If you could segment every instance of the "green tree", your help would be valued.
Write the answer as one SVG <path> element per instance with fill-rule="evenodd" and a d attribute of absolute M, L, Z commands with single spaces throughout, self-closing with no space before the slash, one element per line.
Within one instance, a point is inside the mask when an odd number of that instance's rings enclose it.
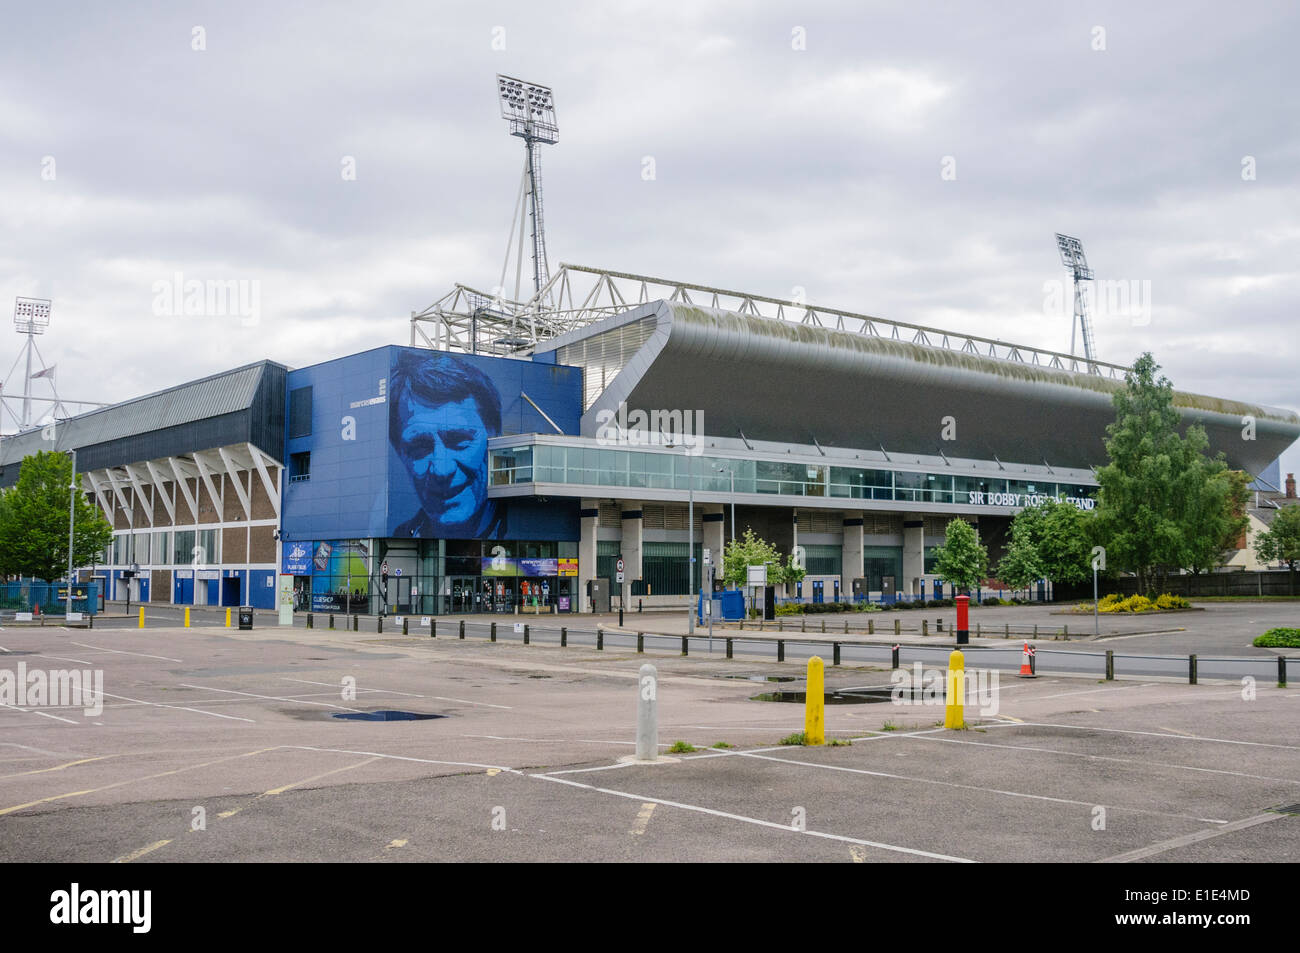
<path fill-rule="evenodd" d="M 1290 574 L 1291 594 L 1295 594 L 1296 571 L 1297 565 L 1300 561 L 1300 506 L 1290 505 L 1283 507 L 1274 517 L 1268 530 L 1257 535 L 1253 546 L 1259 558 L 1267 562 L 1279 561 L 1287 564 Z"/>
<path fill-rule="evenodd" d="M 65 577 L 68 565 L 69 509 L 72 466 L 69 456 L 53 451 L 42 451 L 23 459 L 17 484 L 3 493 L 3 503 L 0 508 L 0 561 L 7 572 L 52 582 Z M 73 566 L 82 566 L 91 562 L 112 540 L 112 528 L 97 509 L 79 491 L 76 496 Z"/>
<path fill-rule="evenodd" d="M 998 564 L 997 569 L 998 578 L 1015 590 L 1028 589 L 1033 582 L 1045 576 L 1037 547 L 1022 534 L 1016 535 L 1013 522 L 1013 536 L 1005 554 Z"/>
<path fill-rule="evenodd" d="M 782 556 L 774 545 L 755 535 L 752 530 L 747 528 L 742 538 L 731 540 L 726 547 L 723 563 L 723 579 L 729 585 L 739 587 L 744 586 L 747 580 L 748 565 L 768 565 L 768 584 L 777 585 L 795 582 L 803 578 L 806 572 L 803 568 L 795 565 L 792 558 Z"/>
<path fill-rule="evenodd" d="M 967 592 L 978 585 L 988 575 L 988 556 L 986 548 L 979 542 L 974 526 L 962 519 L 954 519 L 947 524 L 944 544 L 936 548 L 934 569 L 935 573 L 954 586 L 960 591 Z"/>
<path fill-rule="evenodd" d="M 1222 564 L 1226 551 L 1234 548 L 1248 522 L 1245 510 L 1250 498 L 1247 475 L 1243 472 L 1228 470 L 1221 457 L 1215 458 L 1201 457 L 1200 464 L 1203 469 L 1203 485 L 1190 497 L 1185 530 L 1185 555 L 1183 565 L 1194 573 L 1212 570 Z"/>
<path fill-rule="evenodd" d="M 1022 510 L 1015 516 L 1011 525 L 1012 544 L 1019 540 L 1034 551 L 1039 572 L 1033 579 L 1046 578 L 1055 583 L 1078 584 L 1090 577 L 1091 528 L 1089 515 L 1066 501 L 1048 499 Z M 1002 563 L 999 563 L 999 577 L 1011 584 L 1002 573 Z"/>
<path fill-rule="evenodd" d="M 1212 458 L 1207 455 L 1208 440 L 1202 426 L 1189 425 L 1185 436 L 1179 433 L 1180 417 L 1173 405 L 1173 386 L 1165 376 L 1156 377 L 1159 367 L 1150 353 L 1144 353 L 1125 376 L 1125 388 L 1112 397 L 1117 419 L 1108 426 L 1106 444 L 1109 463 L 1098 471 L 1099 507 L 1094 517 L 1097 540 L 1106 546 L 1109 568 L 1135 573 L 1140 592 L 1151 595 L 1164 590 L 1170 570 L 1211 565 L 1210 551 L 1219 549 L 1232 523 L 1234 485 L 1222 454 Z"/>

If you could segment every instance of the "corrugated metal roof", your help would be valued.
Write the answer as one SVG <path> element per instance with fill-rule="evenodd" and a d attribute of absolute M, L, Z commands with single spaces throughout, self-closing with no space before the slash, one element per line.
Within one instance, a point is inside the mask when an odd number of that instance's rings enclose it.
<path fill-rule="evenodd" d="M 43 437 L 39 428 L 0 440 L 0 465 L 19 462 L 23 457 L 44 449 L 68 450 L 91 446 L 127 436 L 154 431 L 247 409 L 251 406 L 268 362 L 264 361 L 214 375 L 73 417 L 59 423 L 56 428 L 57 440 L 53 445 Z"/>

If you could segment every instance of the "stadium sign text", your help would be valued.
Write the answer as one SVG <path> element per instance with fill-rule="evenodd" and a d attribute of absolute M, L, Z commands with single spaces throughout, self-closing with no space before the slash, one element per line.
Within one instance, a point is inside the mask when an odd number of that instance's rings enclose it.
<path fill-rule="evenodd" d="M 1087 498 L 1059 497 L 1042 494 L 1029 494 L 971 491 L 968 494 L 968 505 L 978 505 L 1022 508 L 1037 505 L 1049 500 L 1069 503 L 1082 510 L 1093 510 L 1097 501 Z"/>

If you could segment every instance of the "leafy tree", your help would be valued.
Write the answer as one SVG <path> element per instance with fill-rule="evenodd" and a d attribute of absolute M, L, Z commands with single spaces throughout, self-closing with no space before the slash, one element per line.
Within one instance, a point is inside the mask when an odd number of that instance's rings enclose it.
<path fill-rule="evenodd" d="M 1049 499 L 1024 509 L 1014 517 L 1011 527 L 1012 546 L 1019 541 L 1034 552 L 1039 572 L 1028 581 L 1045 578 L 1059 584 L 1078 584 L 1090 577 L 1092 535 L 1089 515 L 1067 502 Z M 999 563 L 999 578 L 1011 584 L 1002 571 L 1002 563 Z"/>
<path fill-rule="evenodd" d="M 53 582 L 64 577 L 68 566 L 68 537 L 70 488 L 73 476 L 70 457 L 54 451 L 41 451 L 22 460 L 18 483 L 2 494 L 3 502 L 0 506 L 0 560 L 6 572 Z M 73 564 L 78 567 L 90 563 L 112 540 L 112 528 L 97 509 L 79 491 L 75 496 L 75 518 Z"/>
<path fill-rule="evenodd" d="M 947 524 L 944 544 L 935 550 L 934 572 L 961 591 L 966 592 L 978 585 L 988 575 L 988 556 L 986 548 L 979 542 L 974 526 L 962 519 L 954 519 Z"/>
<path fill-rule="evenodd" d="M 1199 462 L 1203 469 L 1203 486 L 1190 498 L 1185 529 L 1186 552 L 1184 565 L 1195 573 L 1216 569 L 1224 560 L 1225 550 L 1234 549 L 1248 522 L 1245 510 L 1250 498 L 1247 475 L 1241 471 L 1230 471 L 1221 460 L 1202 456 Z"/>
<path fill-rule="evenodd" d="M 1022 533 L 1017 535 L 1014 522 L 1012 528 L 1012 539 L 1006 553 L 999 562 L 997 568 L 998 578 L 1015 590 L 1028 589 L 1034 581 L 1045 577 L 1037 547 Z"/>
<path fill-rule="evenodd" d="M 1150 353 L 1144 353 L 1125 376 L 1126 387 L 1112 397 L 1117 419 L 1107 427 L 1106 448 L 1110 462 L 1098 471 L 1099 507 L 1094 517 L 1097 539 L 1106 546 L 1109 568 L 1135 573 L 1141 594 L 1164 591 L 1169 570 L 1190 567 L 1208 567 L 1234 524 L 1234 484 L 1222 454 L 1212 458 L 1207 455 L 1208 441 L 1202 426 L 1188 426 L 1185 437 L 1179 433 L 1180 417 L 1173 405 L 1173 386 L 1166 377 L 1155 377 L 1159 367 Z"/>
<path fill-rule="evenodd" d="M 794 564 L 792 558 L 782 556 L 774 546 L 755 534 L 747 528 L 742 538 L 731 540 L 726 546 L 723 564 L 723 579 L 729 585 L 739 587 L 745 585 L 749 565 L 768 565 L 768 584 L 777 585 L 795 582 L 805 577 L 805 569 Z"/>
<path fill-rule="evenodd" d="M 1287 505 L 1276 514 L 1268 530 L 1256 536 L 1254 547 L 1259 558 L 1267 562 L 1279 561 L 1287 564 L 1290 573 L 1291 593 L 1295 594 L 1295 572 L 1300 559 L 1300 505 Z"/>

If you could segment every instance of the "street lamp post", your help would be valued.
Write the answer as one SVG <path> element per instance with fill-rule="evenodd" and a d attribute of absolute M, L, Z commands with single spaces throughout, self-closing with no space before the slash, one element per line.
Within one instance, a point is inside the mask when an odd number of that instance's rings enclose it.
<path fill-rule="evenodd" d="M 75 526 L 75 507 L 77 487 L 76 482 L 76 449 L 68 450 L 71 457 L 72 471 L 70 486 L 69 540 L 67 596 L 65 610 L 65 622 L 72 610 L 73 584 L 73 573 Z"/>
<path fill-rule="evenodd" d="M 729 474 L 730 479 L 731 533 L 731 538 L 734 542 L 736 538 L 735 525 L 735 467 L 727 467 L 714 464 L 712 468 L 719 472 L 723 472 Z"/>

